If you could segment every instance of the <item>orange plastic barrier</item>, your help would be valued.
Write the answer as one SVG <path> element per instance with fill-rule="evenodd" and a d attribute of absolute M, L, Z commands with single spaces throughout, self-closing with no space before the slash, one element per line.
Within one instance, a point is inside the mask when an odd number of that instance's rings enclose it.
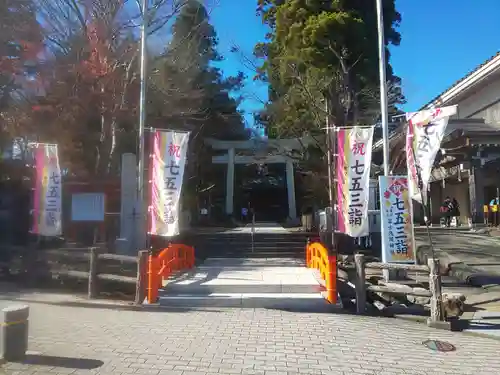
<path fill-rule="evenodd" d="M 337 303 L 337 257 L 334 255 L 329 255 L 327 249 L 319 242 L 307 243 L 306 250 L 306 264 L 308 268 L 314 268 L 318 270 L 322 278 L 326 284 L 326 290 L 327 294 L 326 299 L 331 303 Z"/>
<path fill-rule="evenodd" d="M 170 244 L 167 248 L 163 249 L 158 255 L 149 255 L 148 266 L 147 299 L 148 303 L 156 303 L 158 300 L 159 288 L 161 288 L 163 279 L 168 277 L 177 272 L 193 268 L 195 264 L 195 252 L 193 247 L 181 244 Z"/>

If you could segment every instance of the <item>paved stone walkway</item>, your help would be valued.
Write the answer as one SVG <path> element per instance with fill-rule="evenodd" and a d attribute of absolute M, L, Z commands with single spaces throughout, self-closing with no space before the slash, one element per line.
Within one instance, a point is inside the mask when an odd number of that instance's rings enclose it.
<path fill-rule="evenodd" d="M 457 262 L 459 261 L 476 269 L 480 272 L 493 275 L 500 275 L 500 238 L 491 236 L 476 234 L 453 232 L 432 232 L 432 239 L 435 247 L 443 250 L 447 253 L 455 258 Z M 417 233 L 417 238 L 423 241 L 421 242 L 428 243 L 424 233 Z"/>
<path fill-rule="evenodd" d="M 154 311 L 121 311 L 117 308 L 76 308 L 33 303 L 31 307 L 29 364 L 4 364 L 0 371 L 6 374 L 127 374 L 150 375 L 171 374 L 181 375 L 200 374 L 319 374 L 427 375 L 444 374 L 492 375 L 500 373 L 500 341 L 430 329 L 420 324 L 394 319 L 363 317 L 339 314 L 321 314 L 259 309 L 221 309 Z M 420 344 L 426 339 L 439 339 L 448 341 L 457 347 L 456 352 L 446 353 L 433 352 Z M 8 302 L 2 301 L 0 307 L 5 306 Z"/>

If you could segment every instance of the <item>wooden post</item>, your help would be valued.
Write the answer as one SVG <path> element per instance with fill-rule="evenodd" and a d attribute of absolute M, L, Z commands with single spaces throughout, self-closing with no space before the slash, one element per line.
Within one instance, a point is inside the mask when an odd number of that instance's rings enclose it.
<path fill-rule="evenodd" d="M 310 240 L 311 239 L 307 238 L 306 247 L 306 267 L 311 267 L 310 262 L 310 256 L 311 258 L 310 251 Z"/>
<path fill-rule="evenodd" d="M 191 256 L 190 268 L 194 268 L 196 263 L 195 253 L 195 249 L 194 247 L 190 247 L 190 258 Z"/>
<path fill-rule="evenodd" d="M 356 299 L 356 308 L 357 314 L 365 314 L 366 310 L 366 296 L 367 290 L 366 292 L 365 271 L 365 262 L 363 254 L 355 254 L 356 281 L 355 287 Z"/>
<path fill-rule="evenodd" d="M 89 274 L 88 285 L 88 298 L 91 299 L 96 298 L 97 294 L 97 284 L 98 262 L 98 257 L 99 255 L 97 247 L 91 247 L 90 250 Z"/>
<path fill-rule="evenodd" d="M 147 286 L 147 272 L 148 254 L 148 250 L 142 250 L 138 252 L 137 265 L 137 277 L 135 299 L 135 304 L 139 305 L 143 303 Z"/>
<path fill-rule="evenodd" d="M 148 253 L 148 270 L 147 295 L 147 299 L 148 303 L 156 303 L 158 298 L 158 286 L 156 273 L 159 271 L 156 266 L 155 268 L 156 262 L 155 256 L 151 253 Z"/>
<path fill-rule="evenodd" d="M 442 298 L 441 277 L 439 273 L 439 259 L 428 259 L 429 275 L 429 289 L 432 294 L 431 301 L 431 311 L 430 322 L 440 322 L 444 321 L 444 315 L 443 311 Z"/>

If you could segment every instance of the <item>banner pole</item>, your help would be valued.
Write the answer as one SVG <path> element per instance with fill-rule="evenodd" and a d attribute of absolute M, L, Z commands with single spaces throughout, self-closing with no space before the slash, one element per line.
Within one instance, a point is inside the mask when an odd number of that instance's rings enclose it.
<path fill-rule="evenodd" d="M 336 200 L 334 159 L 333 157 L 336 153 L 336 141 L 332 136 L 335 132 L 335 125 L 330 126 L 330 121 L 328 101 L 328 96 L 325 96 L 326 127 L 327 154 L 328 174 L 329 208 L 330 212 L 325 212 L 327 228 L 327 237 L 326 241 L 331 255 L 336 254 L 335 229 L 335 221 L 336 213 L 335 206 Z"/>
<path fill-rule="evenodd" d="M 423 180 L 421 176 L 421 170 L 420 166 L 416 162 L 416 156 L 414 148 L 412 147 L 412 153 L 415 163 L 417 182 L 420 192 L 420 197 L 424 211 L 424 219 L 428 239 L 432 257 L 433 260 L 436 260 L 435 252 L 429 226 L 428 219 L 430 217 L 430 213 L 427 204 L 427 195 L 430 193 L 427 190 L 425 197 L 425 202 L 424 199 L 423 188 L 424 188 L 423 184 Z M 410 196 L 410 203 L 413 204 L 413 200 Z"/>
<path fill-rule="evenodd" d="M 381 120 L 383 140 L 383 156 L 384 176 L 390 176 L 389 161 L 389 145 L 388 122 L 387 84 L 386 77 L 386 49 L 384 31 L 382 0 L 376 0 L 376 4 L 378 20 L 377 27 L 378 25 L 378 41 L 379 63 L 380 89 L 380 98 Z"/>
<path fill-rule="evenodd" d="M 138 159 L 137 194 L 137 201 L 139 214 L 138 216 L 139 222 L 137 226 L 137 245 L 139 250 L 144 249 L 146 245 L 146 221 L 144 195 L 145 145 L 145 141 L 144 137 L 146 120 L 146 108 L 147 102 L 146 98 L 147 90 L 147 39 L 148 11 L 147 0 L 141 0 L 142 22 L 140 32 L 141 45 L 140 48 L 140 82 L 139 121 L 138 137 L 139 139 Z"/>
<path fill-rule="evenodd" d="M 390 176 L 389 163 L 389 145 L 388 122 L 387 86 L 386 75 L 386 49 L 384 31 L 383 11 L 382 0 L 376 0 L 377 18 L 378 42 L 379 69 L 380 87 L 380 101 L 383 147 L 383 162 L 384 176 Z M 384 279 L 388 282 L 395 272 L 391 274 L 390 270 L 383 270 Z"/>

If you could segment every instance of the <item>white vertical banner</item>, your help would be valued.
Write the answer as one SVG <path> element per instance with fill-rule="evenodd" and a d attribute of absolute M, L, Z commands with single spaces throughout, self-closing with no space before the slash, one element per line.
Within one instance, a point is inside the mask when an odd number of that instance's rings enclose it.
<path fill-rule="evenodd" d="M 151 197 L 151 204 L 149 208 L 149 234 L 168 237 L 179 235 L 180 206 L 180 200 L 182 189 L 185 167 L 187 160 L 187 154 L 189 138 L 190 133 L 186 132 L 167 131 L 157 130 L 151 133 L 152 147 L 152 152 L 150 156 L 151 180 L 150 179 Z"/>
<path fill-rule="evenodd" d="M 408 183 L 408 178 L 405 176 L 379 176 L 380 201 L 381 223 L 382 251 L 382 261 L 385 263 L 415 263 L 415 245 L 413 221 L 413 204 L 409 194 Z"/>
<path fill-rule="evenodd" d="M 354 127 L 347 129 L 338 129 L 337 134 L 337 183 L 338 229 L 341 233 L 345 233 L 352 237 L 361 237 L 369 235 L 368 204 L 373 135 L 374 131 L 373 127 L 368 128 Z"/>
<path fill-rule="evenodd" d="M 58 147 L 54 144 L 34 144 L 34 159 L 36 171 L 34 193 L 33 216 L 33 223 L 31 232 L 43 236 L 58 236 L 62 234 L 62 190 L 61 171 L 58 154 Z"/>
<path fill-rule="evenodd" d="M 406 154 L 409 180 L 408 180 L 410 195 L 412 199 L 422 203 L 421 193 L 419 185 L 418 170 L 420 173 L 422 192 L 426 197 L 430 177 L 435 158 L 440 146 L 450 117 L 456 114 L 457 110 L 457 106 L 450 106 L 446 107 L 438 108 L 405 114 L 408 123 L 408 127 L 406 143 Z"/>

